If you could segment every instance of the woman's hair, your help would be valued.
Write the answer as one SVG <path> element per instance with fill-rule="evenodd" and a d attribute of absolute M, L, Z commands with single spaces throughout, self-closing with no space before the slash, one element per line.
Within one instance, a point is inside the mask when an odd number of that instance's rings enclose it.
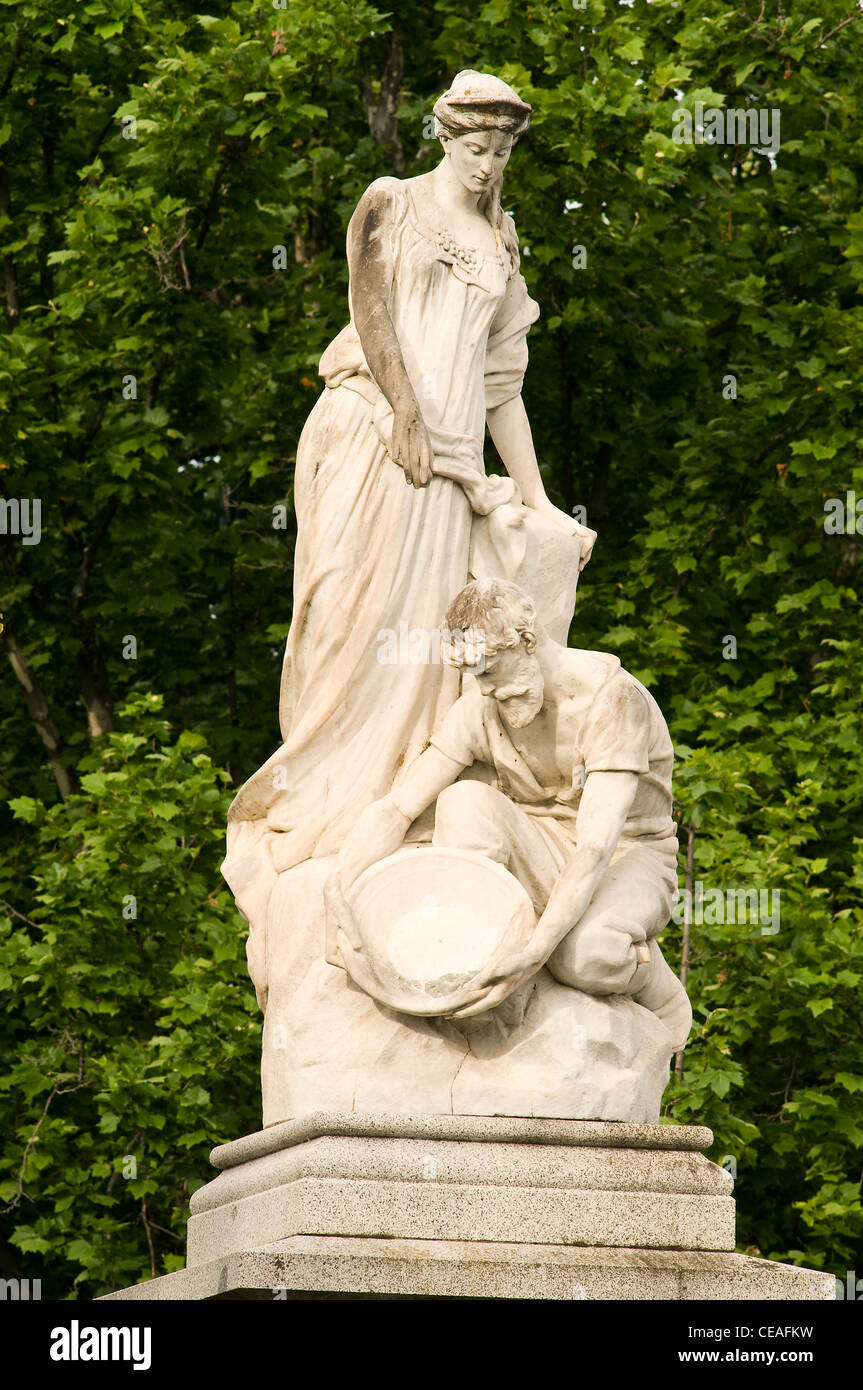
<path fill-rule="evenodd" d="M 473 131 L 498 130 L 512 136 L 513 143 L 528 129 L 531 109 L 510 86 L 491 74 L 480 73 L 474 70 L 464 70 L 456 75 L 449 90 L 438 99 L 433 108 L 436 137 L 443 135 L 456 139 Z M 518 267 L 518 246 L 511 223 L 504 218 L 501 207 L 502 172 L 482 194 L 478 206 L 493 227 L 501 231 L 507 250 Z"/>

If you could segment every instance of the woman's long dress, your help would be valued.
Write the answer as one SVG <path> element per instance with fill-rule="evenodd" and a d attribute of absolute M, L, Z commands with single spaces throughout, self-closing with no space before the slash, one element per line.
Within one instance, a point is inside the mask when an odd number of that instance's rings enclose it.
<path fill-rule="evenodd" d="M 229 813 L 228 854 L 223 869 L 241 909 L 254 926 L 278 872 L 312 857 L 336 853 L 364 807 L 392 789 L 458 694 L 456 672 L 441 663 L 435 637 L 448 604 L 468 580 L 472 516 L 497 506 L 482 459 L 486 411 L 519 394 L 527 361 L 526 333 L 539 312 L 499 233 L 496 254 L 483 256 L 456 246 L 446 234 L 421 220 L 408 182 L 383 178 L 364 195 L 348 231 L 349 249 L 363 214 L 365 199 L 385 193 L 387 213 L 376 232 L 393 277 L 389 309 L 407 370 L 431 436 L 437 474 L 425 490 L 411 487 L 386 450 L 393 414 L 370 374 L 352 321 L 325 351 L 320 370 L 327 386 L 310 414 L 300 441 L 294 482 L 298 532 L 295 560 L 293 619 L 286 650 L 280 706 L 283 745 L 240 790 Z"/>

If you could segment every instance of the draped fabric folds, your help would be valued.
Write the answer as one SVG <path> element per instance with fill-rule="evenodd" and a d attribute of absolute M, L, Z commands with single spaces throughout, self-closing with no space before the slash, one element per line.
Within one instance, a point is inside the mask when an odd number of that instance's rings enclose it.
<path fill-rule="evenodd" d="M 230 809 L 225 874 L 241 909 L 253 925 L 265 907 L 277 873 L 307 859 L 336 853 L 364 807 L 392 789 L 458 695 L 458 674 L 440 662 L 434 637 L 449 602 L 469 578 L 472 522 L 505 507 L 523 512 L 513 483 L 508 478 L 485 478 L 482 455 L 486 410 L 519 394 L 527 361 L 526 333 L 539 312 L 499 232 L 495 254 L 484 256 L 460 248 L 419 216 L 408 182 L 388 178 L 370 186 L 347 232 L 349 249 L 370 195 L 387 208 L 377 232 L 392 280 L 389 308 L 406 367 L 433 442 L 434 476 L 426 489 L 411 488 L 386 451 L 393 415 L 370 375 L 353 321 L 331 343 L 320 362 L 326 388 L 306 421 L 298 449 L 294 491 L 298 530 L 295 558 L 293 616 L 285 656 L 280 702 L 281 746 L 241 789 Z M 432 635 L 427 660 L 386 660 L 393 641 L 418 632 Z"/>

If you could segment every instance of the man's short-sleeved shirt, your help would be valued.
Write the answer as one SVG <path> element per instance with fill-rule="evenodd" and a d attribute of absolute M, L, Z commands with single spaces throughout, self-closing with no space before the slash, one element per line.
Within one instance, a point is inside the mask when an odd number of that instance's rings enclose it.
<path fill-rule="evenodd" d="M 627 838 L 665 839 L 676 832 L 671 816 L 673 749 L 667 726 L 658 705 L 645 687 L 621 667 L 618 659 L 607 653 L 590 653 L 606 665 L 606 674 L 593 698 L 577 718 L 572 750 L 566 749 L 566 779 L 561 776 L 560 763 L 531 738 L 531 725 L 515 731 L 503 721 L 494 698 L 484 697 L 475 685 L 460 697 L 430 739 L 431 744 L 464 767 L 479 762 L 493 768 L 499 789 L 534 814 L 551 814 L 570 821 L 576 814 L 586 776 L 595 771 L 630 771 L 638 775 L 637 790 L 622 833 Z"/>

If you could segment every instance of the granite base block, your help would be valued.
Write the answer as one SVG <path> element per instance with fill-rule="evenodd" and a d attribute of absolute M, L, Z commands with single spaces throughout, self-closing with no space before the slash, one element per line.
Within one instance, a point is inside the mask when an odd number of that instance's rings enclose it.
<path fill-rule="evenodd" d="M 705 1128 L 536 1118 L 315 1112 L 221 1146 L 210 1157 L 221 1174 L 192 1196 L 187 1269 L 114 1294 L 110 1298 L 169 1299 L 352 1297 L 619 1299 L 832 1299 L 833 1276 L 734 1254 L 732 1176 L 703 1156 L 713 1134 Z"/>
<path fill-rule="evenodd" d="M 755 1300 L 828 1301 L 834 1299 L 834 1276 L 732 1253 L 581 1247 L 561 1245 L 294 1236 L 281 1242 L 233 1254 L 108 1295 L 108 1299 L 188 1301 L 398 1298 L 642 1301 L 673 1300 L 748 1301 Z"/>

